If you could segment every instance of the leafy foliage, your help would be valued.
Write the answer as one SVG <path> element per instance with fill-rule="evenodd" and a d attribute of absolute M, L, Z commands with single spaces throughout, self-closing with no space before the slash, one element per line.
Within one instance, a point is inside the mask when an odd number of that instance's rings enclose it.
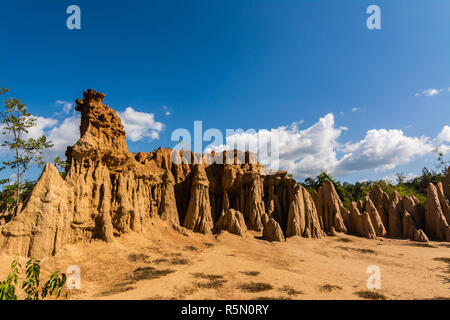
<path fill-rule="evenodd" d="M 54 295 L 56 299 L 60 297 L 63 288 L 66 282 L 66 274 L 56 271 L 52 274 L 47 282 L 40 288 L 40 261 L 32 258 L 26 263 L 26 276 L 21 287 L 26 295 L 26 300 L 39 300 Z M 6 280 L 0 283 L 0 300 L 17 300 L 16 289 L 18 283 L 19 269 L 21 266 L 16 256 L 11 265 L 11 270 Z M 63 296 L 67 298 L 67 291 Z"/>
<path fill-rule="evenodd" d="M 52 142 L 47 140 L 45 135 L 35 138 L 26 137 L 30 128 L 36 126 L 36 119 L 27 110 L 24 104 L 18 99 L 11 97 L 6 99 L 6 95 L 9 90 L 5 88 L 0 88 L 0 94 L 3 98 L 4 106 L 4 111 L 0 113 L 0 123 L 2 130 L 1 134 L 4 136 L 1 146 L 5 147 L 10 150 L 13 158 L 2 163 L 11 169 L 16 170 L 17 177 L 15 198 L 17 207 L 20 202 L 20 195 L 23 190 L 26 172 L 33 163 L 39 166 L 43 165 L 42 151 L 53 146 Z"/>
<path fill-rule="evenodd" d="M 0 282 L 0 300 L 17 300 L 16 289 L 16 287 L 18 283 L 19 267 L 21 267 L 20 263 L 18 261 L 17 256 L 12 263 L 11 266 L 10 272 L 6 280 L 2 282 Z"/>

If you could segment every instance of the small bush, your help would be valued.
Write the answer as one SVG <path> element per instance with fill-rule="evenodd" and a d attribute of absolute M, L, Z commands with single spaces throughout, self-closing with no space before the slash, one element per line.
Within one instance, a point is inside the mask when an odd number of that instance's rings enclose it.
<path fill-rule="evenodd" d="M 199 273 L 195 273 L 192 275 L 196 278 L 202 279 L 215 280 L 221 279 L 224 277 L 221 275 L 207 274 Z"/>
<path fill-rule="evenodd" d="M 128 260 L 134 262 L 140 262 L 144 261 L 149 258 L 149 256 L 145 254 L 131 254 L 128 256 Z"/>
<path fill-rule="evenodd" d="M 25 279 L 22 283 L 21 289 L 26 293 L 26 300 L 36 300 L 45 299 L 46 297 L 55 295 L 56 299 L 60 297 L 63 288 L 66 282 L 66 274 L 56 271 L 51 275 L 49 280 L 42 286 L 40 286 L 40 261 L 36 259 L 32 258 L 26 263 L 26 275 Z M 16 288 L 18 284 L 19 269 L 21 266 L 17 257 L 12 262 L 9 275 L 5 281 L 0 282 L 0 300 L 17 300 Z M 62 296 L 67 297 L 67 292 Z"/>
<path fill-rule="evenodd" d="M 273 289 L 272 285 L 265 283 L 253 282 L 249 282 L 251 283 L 246 283 L 241 285 L 238 287 L 240 290 L 253 293 L 258 292 L 266 291 L 271 290 Z"/>
<path fill-rule="evenodd" d="M 384 295 L 374 291 L 360 291 L 355 293 L 362 298 L 366 299 L 375 300 L 384 300 L 388 299 Z"/>
<path fill-rule="evenodd" d="M 336 290 L 342 290 L 342 287 L 341 286 L 326 284 L 321 287 L 321 291 L 325 291 L 330 292 Z"/>
<path fill-rule="evenodd" d="M 222 287 L 225 282 L 226 284 L 227 280 L 210 280 L 212 281 L 205 282 L 201 282 L 197 283 L 197 286 L 200 288 L 212 289 L 216 289 Z"/>
<path fill-rule="evenodd" d="M 285 286 L 281 288 L 280 287 L 279 291 L 287 293 L 290 296 L 294 296 L 299 295 L 305 293 L 302 291 L 298 291 L 293 288 L 289 286 Z"/>
<path fill-rule="evenodd" d="M 173 265 L 184 265 L 189 263 L 189 261 L 185 259 L 173 259 L 169 262 Z"/>
<path fill-rule="evenodd" d="M 160 278 L 160 277 L 165 276 L 174 272 L 176 271 L 174 270 L 167 269 L 163 270 L 159 270 L 152 267 L 144 267 L 142 268 L 138 268 L 134 270 L 132 276 L 131 274 L 130 279 L 135 281 L 144 280 L 148 280 Z"/>

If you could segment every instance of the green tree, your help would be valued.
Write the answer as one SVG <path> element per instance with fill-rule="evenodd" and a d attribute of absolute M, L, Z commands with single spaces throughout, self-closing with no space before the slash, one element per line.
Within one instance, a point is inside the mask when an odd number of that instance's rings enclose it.
<path fill-rule="evenodd" d="M 406 180 L 406 176 L 402 173 L 396 173 L 395 175 L 397 182 L 398 185 L 402 185 L 404 184 Z"/>
<path fill-rule="evenodd" d="M 436 161 L 437 161 L 436 168 L 438 172 L 438 173 L 445 174 L 447 171 L 450 165 L 450 162 L 445 160 L 444 156 L 445 156 L 443 152 L 440 152 L 438 148 L 435 148 L 433 152 L 434 152 L 437 158 Z"/>
<path fill-rule="evenodd" d="M 30 258 L 26 264 L 26 276 L 21 287 L 26 295 L 26 300 L 37 300 L 44 299 L 49 296 L 55 296 L 55 298 L 59 298 L 66 282 L 66 274 L 56 271 L 50 276 L 49 280 L 45 282 L 43 286 L 40 286 L 40 261 L 33 258 Z M 21 266 L 16 257 L 12 263 L 9 275 L 5 281 L 0 282 L 0 300 L 17 300 L 17 293 L 16 288 L 18 284 L 19 269 Z M 67 298 L 67 291 L 63 296 Z"/>
<path fill-rule="evenodd" d="M 16 206 L 18 206 L 22 189 L 25 179 L 25 175 L 30 166 L 34 163 L 40 166 L 44 163 L 42 160 L 42 153 L 45 149 L 53 146 L 52 142 L 47 140 L 44 134 L 37 138 L 26 138 L 30 128 L 36 126 L 36 120 L 27 110 L 24 104 L 19 99 L 11 98 L 6 98 L 6 95 L 9 90 L 4 88 L 0 88 L 0 95 L 2 95 L 4 104 L 4 112 L 0 112 L 0 124 L 5 140 L 2 145 L 11 151 L 13 160 L 3 161 L 4 165 L 16 171 L 17 176 L 16 187 Z"/>

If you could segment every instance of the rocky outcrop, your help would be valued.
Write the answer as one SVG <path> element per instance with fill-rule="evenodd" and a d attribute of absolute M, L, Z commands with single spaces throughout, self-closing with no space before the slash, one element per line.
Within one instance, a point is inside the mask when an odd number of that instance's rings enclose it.
<path fill-rule="evenodd" d="M 369 214 L 371 221 L 371 223 L 376 234 L 376 236 L 383 237 L 387 236 L 387 232 L 384 225 L 381 217 L 377 209 L 372 201 L 368 195 L 365 200 L 364 207 L 365 211 Z"/>
<path fill-rule="evenodd" d="M 364 211 L 361 216 L 362 220 L 362 226 L 363 230 L 362 235 L 363 236 L 370 239 L 376 239 L 376 233 L 372 224 L 371 219 L 368 212 Z"/>
<path fill-rule="evenodd" d="M 200 233 L 211 233 L 213 226 L 213 222 L 211 214 L 211 210 L 209 194 L 209 182 L 205 171 L 203 165 L 196 165 L 193 171 L 193 177 L 191 191 L 191 196 L 187 213 L 184 222 L 184 227 Z"/>
<path fill-rule="evenodd" d="M 439 240 L 443 240 L 450 241 L 450 228 L 447 220 L 444 214 L 441 203 L 438 193 L 438 189 L 434 185 L 430 183 L 427 190 L 426 212 L 425 217 L 425 231 L 428 236 L 432 239 Z M 445 203 L 442 204 L 445 206 Z"/>
<path fill-rule="evenodd" d="M 247 229 L 245 221 L 243 214 L 235 210 L 230 208 L 220 217 L 216 225 L 219 230 L 225 230 L 236 235 L 243 236 Z"/>
<path fill-rule="evenodd" d="M 329 232 L 333 226 L 336 232 L 346 232 L 347 230 L 344 221 L 343 215 L 347 215 L 347 211 L 344 207 L 336 191 L 332 182 L 326 181 L 323 186 L 319 189 L 317 193 L 313 193 L 313 198 L 316 206 L 321 227 L 325 232 Z"/>
<path fill-rule="evenodd" d="M 310 194 L 284 171 L 271 172 L 255 161 L 255 154 L 233 150 L 221 153 L 195 154 L 189 151 L 176 151 L 160 148 L 151 152 L 131 153 L 128 149 L 123 125 L 117 113 L 103 103 L 105 95 L 90 89 L 83 93 L 83 99 L 76 100 L 76 110 L 81 112 L 80 139 L 66 151 L 68 166 L 64 180 L 53 165 L 47 165 L 28 199 L 10 221 L 1 220 L 0 249 L 9 253 L 42 258 L 56 254 L 65 244 L 83 240 L 100 239 L 110 242 L 123 233 L 143 231 L 147 222 L 153 219 L 161 219 L 186 236 L 191 231 L 209 233 L 216 227 L 240 235 L 244 234 L 247 229 L 262 232 L 264 238 L 270 241 L 282 241 L 287 237 L 296 236 L 315 238 L 347 231 L 369 238 L 388 236 L 424 239 L 449 240 L 449 173 L 438 186 L 429 185 L 426 210 L 422 209 L 415 197 L 400 197 L 395 191 L 390 198 L 378 186 L 364 199 L 352 204 L 350 211 L 345 209 L 332 183 L 327 181 L 317 192 Z"/>
<path fill-rule="evenodd" d="M 378 237 L 383 235 L 383 226 L 387 231 L 386 236 L 402 238 L 417 239 L 421 239 L 415 241 L 422 241 L 428 237 L 437 240 L 443 240 L 450 241 L 449 220 L 450 206 L 450 202 L 445 193 L 449 194 L 450 171 L 448 171 L 441 181 L 435 185 L 429 184 L 427 192 L 427 198 L 425 207 L 421 206 L 417 198 L 413 196 L 405 196 L 401 197 L 395 190 L 390 197 L 382 190 L 380 186 L 376 185 L 373 190 L 363 202 L 356 205 L 358 209 L 363 207 L 369 214 Z M 447 188 L 444 187 L 447 182 Z"/>
<path fill-rule="evenodd" d="M 264 239 L 272 242 L 272 241 L 276 241 L 281 242 L 285 240 L 282 230 L 279 224 L 272 217 L 267 223 L 263 230 L 263 237 Z"/>
<path fill-rule="evenodd" d="M 429 240 L 427 236 L 425 234 L 421 229 L 416 229 L 414 233 L 413 240 L 419 242 L 428 242 Z"/>
<path fill-rule="evenodd" d="M 363 213 L 360 213 L 357 202 L 352 202 L 350 211 L 349 216 L 349 223 L 348 228 L 351 233 L 371 239 L 375 239 L 377 235 L 373 226 L 371 218 L 368 212 L 364 211 Z"/>
<path fill-rule="evenodd" d="M 301 236 L 309 238 L 319 238 L 325 235 L 320 225 L 318 215 L 313 200 L 311 196 L 304 187 L 297 185 L 294 190 L 294 195 L 291 201 L 291 206 L 290 204 L 287 221 L 286 237 L 295 236 Z"/>
<path fill-rule="evenodd" d="M 9 254 L 15 254 L 26 256 L 40 257 L 53 255 L 61 249 L 63 245 L 74 240 L 75 234 L 71 232 L 72 217 L 74 206 L 74 195 L 71 189 L 61 177 L 57 169 L 51 165 L 46 165 L 41 176 L 31 194 L 23 209 L 13 220 L 6 224 L 2 232 L 3 236 L 5 237 L 3 245 L 5 252 Z"/>
<path fill-rule="evenodd" d="M 389 207 L 388 218 L 389 224 L 388 231 L 390 236 L 393 237 L 400 237 L 402 231 L 401 220 L 401 211 L 402 213 L 401 199 L 397 191 L 394 191 L 390 198 L 389 199 Z"/>
<path fill-rule="evenodd" d="M 375 185 L 373 190 L 369 195 L 370 198 L 372 202 L 375 206 L 383 224 L 384 228 L 387 230 L 389 225 L 388 221 L 389 209 L 389 198 L 388 196 L 382 189 L 379 185 Z"/>
<path fill-rule="evenodd" d="M 76 100 L 76 110 L 81 112 L 80 139 L 66 151 L 68 166 L 65 179 L 61 178 L 56 169 L 52 165 L 47 166 L 35 187 L 30 198 L 17 215 L 1 229 L 0 246 L 9 252 L 42 257 L 54 254 L 65 244 L 82 240 L 97 239 L 113 242 L 115 237 L 131 231 L 141 232 L 150 219 L 160 218 L 184 234 L 188 234 L 187 230 L 209 234 L 216 225 L 238 234 L 243 234 L 247 228 L 255 231 L 274 230 L 274 239 L 284 238 L 286 233 L 310 237 L 318 237 L 323 235 L 314 204 L 309 194 L 284 172 L 280 171 L 270 173 L 254 160 L 254 154 L 233 150 L 217 154 L 213 153 L 201 155 L 186 151 L 175 151 L 160 148 L 151 152 L 130 153 L 128 149 L 123 125 L 117 113 L 103 103 L 105 95 L 90 89 L 83 93 L 83 99 Z"/>
<path fill-rule="evenodd" d="M 444 186 L 445 185 L 447 186 L 447 189 L 450 189 L 450 186 L 443 183 L 442 181 L 436 185 L 436 189 L 438 196 L 439 202 L 443 213 L 446 219 L 446 220 L 450 225 L 450 199 L 446 197 L 444 190 L 445 191 L 446 190 Z"/>
<path fill-rule="evenodd" d="M 415 232 L 417 229 L 415 222 L 411 215 L 408 211 L 404 210 L 402 214 L 402 236 L 405 238 L 410 238 L 410 239 L 414 237 Z"/>

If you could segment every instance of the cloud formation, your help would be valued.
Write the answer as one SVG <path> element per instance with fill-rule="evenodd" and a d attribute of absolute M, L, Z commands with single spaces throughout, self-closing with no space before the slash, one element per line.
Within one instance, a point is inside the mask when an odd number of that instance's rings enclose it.
<path fill-rule="evenodd" d="M 423 96 L 431 97 L 434 96 L 441 94 L 442 92 L 449 91 L 450 93 L 450 88 L 439 88 L 441 89 L 435 88 L 430 88 L 428 89 L 423 91 L 415 94 L 416 97 Z"/>
<path fill-rule="evenodd" d="M 57 104 L 61 106 L 62 106 L 63 110 L 61 111 L 65 114 L 69 114 L 70 112 L 73 108 L 73 103 L 62 100 L 57 100 L 56 103 Z"/>
<path fill-rule="evenodd" d="M 338 141 L 346 127 L 336 127 L 333 114 L 330 113 L 319 119 L 319 121 L 306 129 L 300 131 L 296 123 L 270 130 L 260 130 L 254 133 L 248 132 L 233 135 L 226 138 L 226 145 L 218 146 L 216 150 L 232 149 L 237 145 L 244 145 L 251 146 L 246 150 L 257 151 L 253 146 L 261 145 L 260 141 L 279 141 L 279 168 L 293 174 L 296 178 L 301 179 L 314 176 L 324 169 L 337 176 L 345 176 L 358 171 L 365 170 L 386 171 L 411 161 L 416 157 L 425 155 L 432 152 L 436 145 L 432 139 L 425 137 L 407 137 L 402 130 L 371 129 L 367 131 L 364 139 L 357 142 L 348 142 L 342 143 Z M 436 139 L 449 139 L 450 129 L 447 125 Z"/>
<path fill-rule="evenodd" d="M 340 149 L 344 154 L 333 170 L 339 174 L 345 174 L 360 170 L 371 169 L 384 171 L 392 169 L 399 165 L 407 163 L 411 161 L 413 157 L 423 155 L 432 152 L 433 148 L 429 138 L 423 137 L 411 137 L 405 136 L 402 130 L 371 129 L 367 132 L 364 139 L 355 143 L 348 143 Z"/>
<path fill-rule="evenodd" d="M 149 113 L 139 112 L 128 106 L 124 112 L 118 112 L 119 117 L 122 119 L 126 133 L 127 133 L 127 138 L 134 142 L 136 142 L 142 139 L 147 138 L 149 142 L 152 140 L 159 139 L 159 134 L 164 128 L 164 124 L 160 122 L 156 121 L 153 113 Z"/>
<path fill-rule="evenodd" d="M 65 119 L 58 125 L 51 128 L 47 133 L 47 138 L 53 142 L 54 146 L 46 152 L 45 157 L 47 161 L 51 161 L 58 156 L 63 158 L 66 150 L 68 146 L 74 145 L 80 136 L 79 127 L 81 118 L 78 114 L 73 116 Z"/>
<path fill-rule="evenodd" d="M 437 136 L 434 142 L 437 147 L 438 152 L 439 152 L 445 155 L 450 153 L 450 126 L 446 125 Z"/>
<path fill-rule="evenodd" d="M 28 133 L 23 138 L 37 138 L 45 134 L 54 146 L 43 153 L 44 161 L 51 162 L 58 156 L 65 159 L 65 152 L 68 146 L 74 145 L 80 136 L 79 129 L 81 117 L 78 113 L 63 119 L 47 118 L 39 116 L 35 116 L 36 120 L 36 126 L 30 128 Z M 121 118 L 129 140 L 135 142 L 147 138 L 151 140 L 159 138 L 159 133 L 164 129 L 164 124 L 155 121 L 153 113 L 138 112 L 132 108 L 128 108 L 123 112 L 118 113 Z M 0 147 L 0 157 L 6 157 L 8 153 L 5 147 Z M 7 135 L 3 137 L 2 141 L 10 139 Z"/>

